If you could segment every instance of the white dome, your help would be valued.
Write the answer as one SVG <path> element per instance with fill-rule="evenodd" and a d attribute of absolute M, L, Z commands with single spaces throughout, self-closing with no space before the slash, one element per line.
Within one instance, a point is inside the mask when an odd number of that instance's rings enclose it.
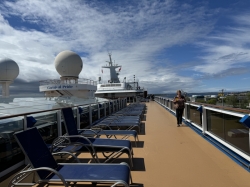
<path fill-rule="evenodd" d="M 59 74 L 63 77 L 78 77 L 82 69 L 83 64 L 81 59 L 79 55 L 71 51 L 61 51 L 56 57 L 54 62 L 55 66 L 56 69 Z"/>
<path fill-rule="evenodd" d="M 0 81 L 13 81 L 19 74 L 19 67 L 16 62 L 10 59 L 5 58 L 5 59 L 0 60 Z"/>

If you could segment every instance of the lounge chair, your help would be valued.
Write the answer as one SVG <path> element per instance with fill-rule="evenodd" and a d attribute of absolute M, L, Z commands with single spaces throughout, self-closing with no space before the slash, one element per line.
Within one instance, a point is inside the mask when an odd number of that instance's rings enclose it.
<path fill-rule="evenodd" d="M 117 129 L 126 128 L 126 130 L 138 129 L 138 132 L 140 132 L 140 121 L 136 119 L 128 120 L 124 119 L 120 117 L 119 118 L 115 117 L 109 117 L 111 118 L 107 118 L 97 124 L 93 125 L 96 127 L 105 127 L 113 129 L 115 128 Z"/>
<path fill-rule="evenodd" d="M 122 139 L 126 140 L 131 136 L 133 136 L 135 141 L 135 145 L 137 148 L 137 141 L 139 141 L 138 135 L 137 131 L 133 130 L 111 130 L 113 129 L 108 130 L 104 130 L 101 128 L 94 128 L 90 129 L 78 129 L 78 133 L 84 136 L 89 137 L 94 137 L 107 136 L 105 137 L 110 138 L 115 137 L 113 138 L 118 139 L 117 136 L 122 136 L 121 140 Z"/>
<path fill-rule="evenodd" d="M 137 131 L 133 130 L 113 130 L 109 127 L 105 126 L 108 128 L 104 129 L 97 127 L 95 127 L 95 125 L 106 119 L 106 120 L 110 118 L 110 116 L 108 117 L 104 117 L 95 121 L 90 127 L 90 129 L 77 129 L 78 133 L 88 137 L 94 137 L 107 136 L 105 137 L 110 138 L 115 137 L 113 138 L 118 139 L 117 136 L 122 136 L 121 139 L 127 139 L 131 136 L 133 136 L 135 141 L 135 146 L 137 146 L 137 141 L 139 141 L 139 139 Z"/>
<path fill-rule="evenodd" d="M 64 108 L 63 107 L 62 112 L 67 133 L 68 136 L 60 136 L 59 139 L 65 139 L 65 141 L 69 141 L 70 144 L 77 145 L 83 145 L 81 149 L 76 151 L 85 152 L 89 152 L 93 155 L 91 156 L 97 158 L 96 152 L 101 152 L 106 158 L 105 162 L 108 162 L 113 160 L 119 157 L 124 153 L 128 154 L 130 165 L 133 166 L 132 158 L 133 152 L 131 144 L 132 143 L 128 140 L 111 139 L 103 138 L 94 138 L 86 137 L 80 134 L 79 136 L 79 133 L 76 127 L 76 125 L 72 109 L 70 108 Z M 54 148 L 54 144 L 52 144 L 52 151 Z M 109 152 L 110 154 L 108 155 L 105 153 Z M 57 141 L 56 139 L 55 142 Z"/>
<path fill-rule="evenodd" d="M 26 168 L 14 176 L 14 177 L 9 183 L 8 187 L 17 186 L 31 186 L 43 182 L 62 182 L 65 187 L 68 187 L 68 183 L 73 182 L 73 183 L 82 182 L 103 183 L 107 183 L 112 185 L 113 187 L 119 184 L 123 184 L 124 186 L 129 187 L 129 182 L 132 181 L 129 167 L 126 163 L 116 164 L 103 164 L 69 163 L 57 163 L 50 152 L 37 129 L 36 128 L 32 128 L 25 131 L 19 132 L 14 134 L 17 141 L 23 152 L 28 159 L 30 163 Z M 30 183 L 22 183 L 22 180 L 31 174 L 34 174 L 37 173 L 39 179 L 35 183 L 35 175 L 33 175 L 33 181 Z"/>

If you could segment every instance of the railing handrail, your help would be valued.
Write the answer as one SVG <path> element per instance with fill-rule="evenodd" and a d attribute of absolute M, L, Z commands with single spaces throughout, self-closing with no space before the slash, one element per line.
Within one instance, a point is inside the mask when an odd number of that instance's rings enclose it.
<path fill-rule="evenodd" d="M 39 81 L 41 87 L 42 86 L 52 84 L 87 84 L 85 83 L 92 85 L 97 85 L 97 81 L 96 81 L 89 79 L 84 78 L 81 78 L 77 79 L 69 79 L 68 81 L 70 82 L 65 82 L 68 80 L 54 79 L 43 80 Z M 72 82 L 69 81 L 73 80 L 76 81 L 72 83 Z"/>
<path fill-rule="evenodd" d="M 30 112 L 26 112 L 17 114 L 2 116 L 0 116 L 0 120 L 5 119 L 17 117 L 21 116 L 25 116 L 33 114 L 48 112 L 60 110 L 64 108 L 73 107 L 71 108 L 76 107 L 78 107 L 83 106 L 96 104 L 96 105 L 101 103 L 105 103 L 106 102 L 101 102 L 99 103 L 90 103 L 82 105 L 83 104 L 79 105 L 72 105 L 61 107 L 50 109 L 45 110 L 43 109 L 39 111 Z"/>
<path fill-rule="evenodd" d="M 249 114 L 250 112 L 250 110 L 245 109 L 241 109 L 229 107 L 216 105 L 204 103 L 196 102 L 189 102 L 189 101 L 186 103 L 197 105 L 201 105 L 214 108 L 220 109 L 227 110 L 235 112 L 245 113 Z M 160 98 L 165 98 L 170 100 L 172 101 L 174 100 L 166 97 L 162 97 Z M 154 96 L 157 97 L 161 97 L 159 96 Z"/>

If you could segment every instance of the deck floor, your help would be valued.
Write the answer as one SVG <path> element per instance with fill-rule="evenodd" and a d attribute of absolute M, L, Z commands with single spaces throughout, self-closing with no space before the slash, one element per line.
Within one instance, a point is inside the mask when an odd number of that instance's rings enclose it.
<path fill-rule="evenodd" d="M 142 132 L 139 136 L 140 142 L 138 147 L 134 147 L 134 166 L 132 169 L 132 176 L 134 184 L 130 187 L 184 187 L 245 187 L 250 186 L 249 177 L 249 172 L 244 169 L 215 147 L 197 134 L 190 128 L 184 125 L 177 127 L 175 117 L 157 103 L 152 101 L 146 103 L 147 107 L 146 119 L 142 125 Z M 7 186 L 8 179 L 0 184 L 1 187 Z M 124 157 L 116 162 L 126 161 L 125 156 Z M 79 187 L 84 185 L 80 183 L 73 186 Z M 61 185 L 50 184 L 52 185 L 45 185 L 52 187 Z M 43 183 L 37 186 L 44 186 Z"/>

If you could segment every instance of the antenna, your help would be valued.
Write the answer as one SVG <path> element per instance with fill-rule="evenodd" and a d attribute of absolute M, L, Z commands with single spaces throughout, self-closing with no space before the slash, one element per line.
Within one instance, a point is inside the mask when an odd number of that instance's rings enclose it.
<path fill-rule="evenodd" d="M 222 92 L 218 94 L 222 100 L 222 106 L 224 106 L 224 104 L 223 100 L 225 97 L 224 98 L 224 93 L 225 89 L 222 89 L 218 91 Z"/>
<path fill-rule="evenodd" d="M 109 63 L 109 66 L 112 66 L 112 58 L 111 57 L 112 53 L 110 52 L 108 52 L 109 57 L 110 61 L 105 61 Z"/>
<path fill-rule="evenodd" d="M 221 96 L 224 96 L 224 91 L 227 91 L 224 89 L 220 89 L 222 90 L 218 90 L 221 92 Z"/>

